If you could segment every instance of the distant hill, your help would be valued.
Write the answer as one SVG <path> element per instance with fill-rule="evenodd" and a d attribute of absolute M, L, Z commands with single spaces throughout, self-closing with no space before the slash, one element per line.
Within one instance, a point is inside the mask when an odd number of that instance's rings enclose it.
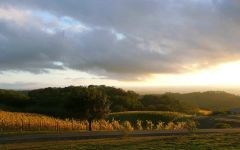
<path fill-rule="evenodd" d="M 187 103 L 196 105 L 201 108 L 213 110 L 226 110 L 234 108 L 240 108 L 240 96 L 239 96 L 222 91 L 208 91 L 206 92 L 197 92 L 181 94 L 179 93 L 165 93 L 168 95 L 177 99 L 181 102 L 183 103 Z"/>

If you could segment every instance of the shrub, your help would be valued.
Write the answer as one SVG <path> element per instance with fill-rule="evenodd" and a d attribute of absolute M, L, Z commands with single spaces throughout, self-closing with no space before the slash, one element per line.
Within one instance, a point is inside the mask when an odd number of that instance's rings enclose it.
<path fill-rule="evenodd" d="M 156 126 L 156 129 L 159 130 L 164 130 L 165 129 L 164 124 L 164 123 L 159 121 Z"/>
<path fill-rule="evenodd" d="M 153 130 L 154 126 L 154 125 L 152 121 L 146 120 L 146 129 L 149 130 Z"/>
<path fill-rule="evenodd" d="M 137 130 L 143 130 L 142 123 L 142 121 L 141 120 L 137 120 L 136 127 Z"/>
<path fill-rule="evenodd" d="M 98 120 L 100 121 L 96 121 L 92 124 L 96 123 L 96 125 L 98 130 L 113 130 L 113 126 L 112 125 L 109 121 L 103 120 Z"/>
<path fill-rule="evenodd" d="M 174 130 L 175 129 L 175 125 L 174 122 L 169 122 L 165 127 L 166 130 Z"/>
<path fill-rule="evenodd" d="M 134 130 L 134 129 L 129 121 L 124 121 L 123 123 L 123 127 L 124 131 L 130 132 Z"/>
<path fill-rule="evenodd" d="M 113 119 L 111 122 L 112 126 L 114 130 L 120 130 L 121 129 L 121 125 L 120 125 L 119 121 Z"/>
<path fill-rule="evenodd" d="M 186 125 L 186 122 L 176 122 L 175 125 L 174 130 L 178 130 L 185 129 Z"/>

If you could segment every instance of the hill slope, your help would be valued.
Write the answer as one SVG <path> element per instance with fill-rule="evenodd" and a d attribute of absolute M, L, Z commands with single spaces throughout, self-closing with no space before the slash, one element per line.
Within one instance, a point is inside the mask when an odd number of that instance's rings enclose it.
<path fill-rule="evenodd" d="M 221 91 L 209 91 L 205 92 L 196 92 L 183 94 L 177 93 L 167 93 L 168 95 L 173 97 L 177 99 L 181 102 L 184 103 L 188 103 L 196 105 L 201 108 L 209 109 L 214 110 L 225 110 L 233 108 L 237 108 L 240 107 L 240 96 L 239 96 Z"/>

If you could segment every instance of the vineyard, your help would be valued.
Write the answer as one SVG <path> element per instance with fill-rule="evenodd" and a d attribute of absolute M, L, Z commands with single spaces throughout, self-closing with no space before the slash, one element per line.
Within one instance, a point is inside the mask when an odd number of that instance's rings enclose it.
<path fill-rule="evenodd" d="M 11 131 L 86 131 L 88 128 L 88 121 L 80 121 L 72 119 L 68 119 L 64 120 L 37 114 L 24 113 L 12 112 L 0 111 L 0 132 Z M 188 129 L 195 125 L 194 122 L 175 122 L 169 121 L 171 122 L 165 122 L 159 121 L 155 123 L 150 120 L 138 120 L 133 123 L 127 120 L 123 121 L 119 121 L 112 118 L 111 120 L 103 120 L 93 121 L 92 125 L 92 129 L 96 131 L 105 130 L 109 131 L 118 130 L 125 130 L 129 131 L 138 130 L 175 130 Z"/>
<path fill-rule="evenodd" d="M 192 115 L 184 114 L 184 113 L 165 111 L 127 111 L 125 112 L 118 112 L 109 114 L 108 119 L 109 120 L 115 119 L 118 120 L 123 121 L 127 120 L 133 123 L 137 122 L 137 120 L 149 120 L 156 124 L 160 121 L 167 123 L 170 122 L 185 122 L 192 119 Z"/>

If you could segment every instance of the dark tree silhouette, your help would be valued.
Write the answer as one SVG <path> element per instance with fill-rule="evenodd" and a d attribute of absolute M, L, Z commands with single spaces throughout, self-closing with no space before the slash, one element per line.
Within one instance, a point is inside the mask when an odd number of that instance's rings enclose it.
<path fill-rule="evenodd" d="M 110 103 L 106 94 L 100 89 L 96 87 L 86 87 L 88 88 L 82 87 L 82 89 L 75 92 L 69 100 L 69 101 L 67 104 L 67 110 L 68 108 L 70 114 L 76 118 L 85 119 L 87 119 L 89 123 L 89 131 L 93 130 L 92 129 L 92 121 L 96 119 L 100 119 L 106 117 L 106 116 L 110 110 L 109 108 L 110 104 Z"/>

